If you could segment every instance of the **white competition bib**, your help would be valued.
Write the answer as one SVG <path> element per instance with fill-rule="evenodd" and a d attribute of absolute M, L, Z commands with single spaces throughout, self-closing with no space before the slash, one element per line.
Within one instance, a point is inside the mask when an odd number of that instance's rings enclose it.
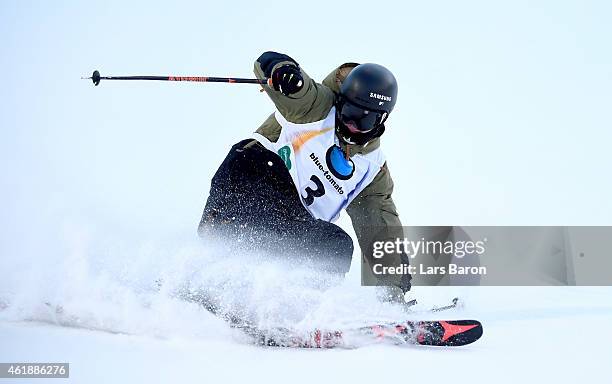
<path fill-rule="evenodd" d="M 303 124 L 297 124 L 287 121 L 280 112 L 276 111 L 275 116 L 282 128 L 277 142 L 273 143 L 257 132 L 252 136 L 269 150 L 279 155 L 288 169 L 303 204 L 313 217 L 327 221 L 333 221 L 337 220 L 342 209 L 346 208 L 350 203 L 374 178 L 379 172 L 385 161 L 384 156 L 379 148 L 367 154 L 356 154 L 347 159 L 344 153 L 338 145 L 338 140 L 335 134 L 335 107 L 333 107 L 326 118 L 320 121 Z"/>

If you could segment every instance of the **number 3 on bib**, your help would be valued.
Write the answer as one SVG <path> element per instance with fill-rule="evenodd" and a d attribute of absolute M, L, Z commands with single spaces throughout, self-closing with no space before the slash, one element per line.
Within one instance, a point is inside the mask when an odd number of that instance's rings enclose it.
<path fill-rule="evenodd" d="M 325 189 L 323 184 L 317 176 L 313 175 L 309 179 L 316 185 L 316 189 L 314 190 L 309 186 L 305 187 L 306 197 L 302 196 L 303 201 L 306 206 L 310 206 L 314 202 L 314 198 L 323 196 L 325 193 Z"/>

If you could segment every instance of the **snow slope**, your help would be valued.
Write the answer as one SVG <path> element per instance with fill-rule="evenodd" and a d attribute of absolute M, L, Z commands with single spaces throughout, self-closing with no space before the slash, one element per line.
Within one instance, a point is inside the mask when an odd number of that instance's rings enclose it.
<path fill-rule="evenodd" d="M 612 308 L 609 304 L 610 289 L 507 289 L 490 289 L 470 291 L 470 308 L 465 314 L 478 314 L 486 329 L 482 341 L 470 346 L 450 350 L 422 347 L 372 346 L 354 350 L 292 350 L 255 347 L 236 341 L 235 337 L 221 330 L 213 320 L 202 314 L 202 321 L 220 333 L 210 336 L 165 336 L 111 334 L 30 322 L 0 322 L 0 338 L 4 347 L 0 350 L 0 361 L 69 361 L 71 365 L 71 382 L 79 383 L 116 382 L 263 382 L 352 382 L 391 381 L 488 383 L 545 382 L 568 383 L 582 380 L 607 382 L 610 378 L 608 367 L 612 337 L 606 330 L 612 320 Z"/>
<path fill-rule="evenodd" d="M 36 361 L 71 362 L 71 383 L 126 382 L 287 382 L 358 382 L 390 380 L 474 382 L 574 382 L 580 379 L 610 377 L 606 364 L 610 357 L 611 334 L 606 330 L 612 322 L 612 288 L 578 287 L 508 287 L 415 288 L 414 294 L 427 303 L 443 303 L 454 295 L 462 296 L 464 308 L 434 315 L 419 313 L 404 315 L 398 306 L 378 303 L 374 289 L 359 286 L 358 268 L 353 268 L 345 281 L 336 285 L 319 274 L 313 281 L 311 271 L 259 263 L 253 255 L 238 262 L 220 258 L 199 242 L 184 239 L 172 245 L 154 244 L 134 246 L 123 245 L 106 255 L 95 251 L 105 247 L 83 242 L 67 258 L 29 267 L 29 272 L 5 277 L 0 284 L 5 304 L 0 314 L 0 362 Z M 193 288 L 199 284 L 218 288 L 214 293 L 226 303 L 247 308 L 260 325 L 279 324 L 308 329 L 316 327 L 332 328 L 376 320 L 411 318 L 475 318 L 481 320 L 485 330 L 483 338 L 473 345 L 452 349 L 408 346 L 374 345 L 352 350 L 299 350 L 255 347 L 238 331 L 232 329 L 198 305 L 175 297 L 186 282 Z M 62 311 L 58 313 L 55 305 L 61 305 Z"/>

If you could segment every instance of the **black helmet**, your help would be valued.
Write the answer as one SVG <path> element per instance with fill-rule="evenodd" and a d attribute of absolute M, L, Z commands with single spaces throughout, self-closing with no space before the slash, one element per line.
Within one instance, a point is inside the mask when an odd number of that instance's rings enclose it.
<path fill-rule="evenodd" d="M 345 141 L 352 144 L 364 144 L 376 137 L 380 136 L 384 131 L 384 123 L 396 102 L 398 88 L 396 79 L 390 71 L 381 65 L 369 63 L 356 66 L 348 75 L 342 83 L 336 105 L 337 115 L 337 131 L 340 137 Z"/>

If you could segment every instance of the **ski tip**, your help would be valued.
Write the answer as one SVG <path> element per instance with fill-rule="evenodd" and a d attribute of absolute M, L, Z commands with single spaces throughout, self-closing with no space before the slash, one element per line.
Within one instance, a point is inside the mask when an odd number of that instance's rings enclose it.
<path fill-rule="evenodd" d="M 461 346 L 470 344 L 480 339 L 483 334 L 483 328 L 481 323 L 476 320 L 449 320 L 445 321 L 442 320 L 438 321 L 422 323 L 425 325 L 417 337 L 417 342 L 422 345 L 441 346 Z"/>

